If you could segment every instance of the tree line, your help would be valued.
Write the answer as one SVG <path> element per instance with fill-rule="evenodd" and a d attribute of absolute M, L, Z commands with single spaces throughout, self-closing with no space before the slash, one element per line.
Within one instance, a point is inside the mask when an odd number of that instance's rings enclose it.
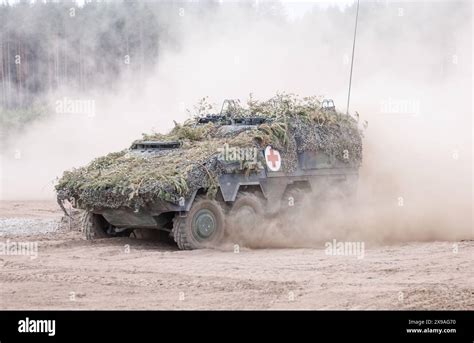
<path fill-rule="evenodd" d="M 39 95 L 51 92 L 60 87 L 67 87 L 77 90 L 83 90 L 93 87 L 110 86 L 122 73 L 141 74 L 148 67 L 153 65 L 157 60 L 160 42 L 169 38 L 157 17 L 159 11 L 158 4 L 134 1 L 108 2 L 89 1 L 80 7 L 73 1 L 51 2 L 52 1 L 30 3 L 24 1 L 13 5 L 4 2 L 0 7 L 0 107 L 7 109 L 23 108 L 31 105 Z"/>

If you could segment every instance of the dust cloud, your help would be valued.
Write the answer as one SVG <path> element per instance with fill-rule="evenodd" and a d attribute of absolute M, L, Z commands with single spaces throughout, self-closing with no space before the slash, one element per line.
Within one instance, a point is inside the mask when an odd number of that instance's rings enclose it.
<path fill-rule="evenodd" d="M 472 128 L 472 5 L 469 1 L 449 2 L 361 2 L 350 111 L 360 113 L 360 123 L 368 122 L 364 140 L 364 159 L 360 174 L 358 200 L 355 204 L 329 203 L 324 205 L 308 199 L 298 214 L 300 221 L 294 226 L 295 234 L 280 231 L 281 223 L 269 223 L 263 246 L 312 245 L 335 238 L 343 240 L 369 240 L 375 242 L 473 239 L 472 198 Z M 355 10 L 354 6 L 315 5 L 301 16 L 290 20 L 282 16 L 266 14 L 275 11 L 298 11 L 300 3 L 278 5 L 263 2 L 257 10 L 253 4 L 224 3 L 199 13 L 185 13 L 174 27 L 177 43 L 162 44 L 156 68 L 146 71 L 148 78 L 139 84 L 126 74 L 112 93 L 106 90 L 91 90 L 86 95 L 62 89 L 49 97 L 53 109 L 66 98 L 93 102 L 93 114 L 54 113 L 47 119 L 33 124 L 7 142 L 2 149 L 2 199 L 35 199 L 54 198 L 53 182 L 64 170 L 83 165 L 93 158 L 111 151 L 125 148 L 144 132 L 170 130 L 173 120 L 182 121 L 190 115 L 185 111 L 201 97 L 208 95 L 217 104 L 226 98 L 246 99 L 250 92 L 258 98 L 267 98 L 279 91 L 308 95 L 318 94 L 334 99 L 337 109 L 345 111 Z M 316 220 L 312 215 L 316 209 L 322 215 Z"/>

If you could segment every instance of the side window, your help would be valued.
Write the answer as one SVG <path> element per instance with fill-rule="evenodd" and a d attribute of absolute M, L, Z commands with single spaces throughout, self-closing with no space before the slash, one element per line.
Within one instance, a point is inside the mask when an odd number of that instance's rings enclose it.
<path fill-rule="evenodd" d="M 301 169 L 305 170 L 312 169 L 328 168 L 331 167 L 331 163 L 329 155 L 319 151 L 307 151 L 300 153 L 298 157 Z"/>

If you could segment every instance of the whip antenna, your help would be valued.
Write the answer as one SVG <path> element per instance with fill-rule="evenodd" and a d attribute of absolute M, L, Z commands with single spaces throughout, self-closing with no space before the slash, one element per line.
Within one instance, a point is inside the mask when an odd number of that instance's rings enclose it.
<path fill-rule="evenodd" d="M 350 97 L 351 92 L 352 74 L 353 70 L 354 54 L 355 50 L 356 36 L 358 20 L 359 8 L 359 4 L 360 0 L 357 0 L 356 18 L 355 23 L 354 36 L 353 40 L 352 55 L 351 62 L 350 75 L 348 93 L 347 105 L 346 114 L 349 115 L 349 111 Z"/>

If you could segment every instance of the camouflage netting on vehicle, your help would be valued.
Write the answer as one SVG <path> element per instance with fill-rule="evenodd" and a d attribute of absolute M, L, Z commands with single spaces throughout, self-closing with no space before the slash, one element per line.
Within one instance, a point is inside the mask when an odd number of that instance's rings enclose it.
<path fill-rule="evenodd" d="M 315 97 L 300 98 L 291 94 L 279 94 L 267 101 L 257 101 L 250 96 L 245 108 L 236 103 L 232 109 L 226 109 L 221 114 L 230 119 L 257 117 L 264 118 L 264 122 L 258 125 L 225 126 L 222 122 L 197 123 L 204 113 L 213 110 L 204 97 L 195 108 L 195 118 L 182 124 L 176 124 L 169 134 L 144 134 L 143 139 L 133 142 L 137 144 L 145 142 L 181 142 L 178 148 L 158 150 L 152 154 L 140 153 L 134 149 L 128 149 L 98 158 L 85 167 L 66 171 L 56 185 L 58 199 L 73 199 L 85 208 L 118 208 L 123 206 L 137 208 L 159 199 L 177 203 L 181 197 L 186 197 L 198 189 L 205 189 L 211 198 L 216 194 L 218 177 L 224 172 L 255 172 L 265 164 L 263 154 L 258 153 L 256 159 L 238 155 L 234 158 L 240 163 L 230 163 L 222 160 L 222 150 L 224 146 L 242 150 L 255 148 L 260 151 L 268 145 L 280 151 L 282 159 L 282 168 L 284 172 L 292 172 L 297 166 L 297 153 L 304 151 L 321 151 L 350 166 L 358 167 L 362 159 L 362 135 L 355 120 L 351 117 L 323 107 L 319 98 Z"/>

